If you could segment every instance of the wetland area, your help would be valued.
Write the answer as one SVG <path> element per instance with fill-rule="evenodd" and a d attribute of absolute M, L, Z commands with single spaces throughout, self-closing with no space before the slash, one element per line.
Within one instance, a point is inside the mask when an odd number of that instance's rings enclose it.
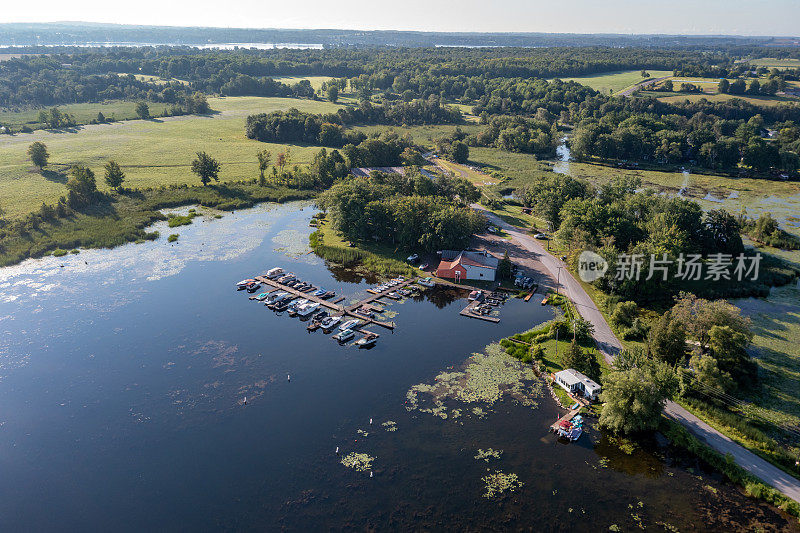
<path fill-rule="evenodd" d="M 27 261 L 0 272 L 0 530 L 219 530 L 421 529 L 590 531 L 650 529 L 690 531 L 797 530 L 797 522 L 768 505 L 746 498 L 739 489 L 658 438 L 626 452 L 591 423 L 580 441 L 567 445 L 557 442 L 547 427 L 562 413 L 530 367 L 502 354 L 495 341 L 553 318 L 550 308 L 512 298 L 505 305 L 499 325 L 461 317 L 465 294 L 437 287 L 416 298 L 389 303 L 397 329 L 383 332 L 376 347 L 367 351 L 339 345 L 320 332 L 309 333 L 299 320 L 277 315 L 234 289 L 234 282 L 279 265 L 308 281 L 357 301 L 376 280 L 356 271 L 330 266 L 309 252 L 311 203 L 278 204 L 264 204 L 216 218 L 206 209 L 169 244 L 166 222 L 155 224 L 163 236 L 155 241 Z"/>

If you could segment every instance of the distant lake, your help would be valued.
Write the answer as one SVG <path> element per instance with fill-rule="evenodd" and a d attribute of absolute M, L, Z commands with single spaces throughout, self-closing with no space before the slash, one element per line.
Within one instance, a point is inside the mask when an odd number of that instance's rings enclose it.
<path fill-rule="evenodd" d="M 501 309 L 499 325 L 458 316 L 466 301 L 463 292 L 438 288 L 419 298 L 386 304 L 397 327 L 395 333 L 372 326 L 382 336 L 373 350 L 338 345 L 322 332 L 308 333 L 302 321 L 276 314 L 234 289 L 235 282 L 278 265 L 355 302 L 376 281 L 352 270 L 330 267 L 308 251 L 309 220 L 314 211 L 308 203 L 294 202 L 196 218 L 192 225 L 170 229 L 160 222 L 158 241 L 30 261 L 0 270 L 0 531 L 285 530 L 518 530 L 605 531 L 614 524 L 624 531 L 667 524 L 682 531 L 713 530 L 793 529 L 796 525 L 775 509 L 749 499 L 693 460 L 653 440 L 627 456 L 591 423 L 577 443 L 559 444 L 547 428 L 561 413 L 538 378 L 512 385 L 523 401 L 506 394 L 492 405 L 471 401 L 468 394 L 434 397 L 443 385 L 508 390 L 496 366 L 461 375 L 466 359 L 492 342 L 552 318 L 551 308 L 513 298 Z M 485 477 L 499 472 L 516 475 L 521 486 L 504 496 L 485 499 Z M 364 472 L 349 468 L 340 461 L 352 451 L 375 458 Z M 476 459 L 477 451 L 492 448 L 500 458 Z M 180 233 L 177 243 L 166 243 L 168 233 Z"/>

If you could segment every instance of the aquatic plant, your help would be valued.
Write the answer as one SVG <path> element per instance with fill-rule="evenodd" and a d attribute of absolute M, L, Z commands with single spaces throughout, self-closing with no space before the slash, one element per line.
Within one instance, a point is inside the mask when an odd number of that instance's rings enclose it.
<path fill-rule="evenodd" d="M 376 458 L 364 453 L 351 452 L 341 459 L 341 464 L 349 468 L 359 471 L 369 471 L 372 467 L 372 463 Z"/>
<path fill-rule="evenodd" d="M 503 452 L 502 450 L 495 450 L 491 448 L 485 449 L 487 450 L 479 449 L 477 451 L 477 455 L 473 456 L 477 460 L 482 460 L 488 463 L 492 458 L 496 459 L 500 459 Z"/>
<path fill-rule="evenodd" d="M 381 424 L 385 429 L 388 432 L 393 432 L 397 430 L 397 423 L 393 421 L 389 420 Z"/>
<path fill-rule="evenodd" d="M 194 210 L 190 210 L 188 215 L 180 215 L 172 213 L 167 215 L 168 219 L 168 226 L 171 228 L 191 224 L 194 217 L 198 215 L 196 213 Z"/>
<path fill-rule="evenodd" d="M 513 492 L 524 485 L 515 474 L 507 474 L 498 470 L 493 473 L 483 477 L 482 480 L 485 485 L 485 491 L 483 495 L 486 498 L 492 498 L 507 492 Z"/>
<path fill-rule="evenodd" d="M 172 234 L 168 236 L 167 241 L 170 242 L 174 242 L 178 240 L 179 236 L 179 234 Z"/>
<path fill-rule="evenodd" d="M 450 400 L 466 403 L 482 403 L 490 407 L 505 396 L 511 397 L 526 407 L 536 408 L 538 404 L 536 400 L 542 393 L 541 383 L 532 367 L 507 356 L 499 344 L 495 343 L 485 347 L 485 354 L 475 354 L 465 361 L 462 371 L 442 372 L 435 377 L 435 384 L 419 384 L 412 387 L 407 393 L 406 409 L 429 413 L 444 419 L 448 418 L 447 408 L 443 402 Z M 472 413 L 479 416 L 484 413 L 483 408 L 478 412 L 472 409 Z"/>
<path fill-rule="evenodd" d="M 370 433 L 362 429 L 358 429 L 357 432 L 360 436 L 365 437 L 367 437 L 369 434 Z"/>

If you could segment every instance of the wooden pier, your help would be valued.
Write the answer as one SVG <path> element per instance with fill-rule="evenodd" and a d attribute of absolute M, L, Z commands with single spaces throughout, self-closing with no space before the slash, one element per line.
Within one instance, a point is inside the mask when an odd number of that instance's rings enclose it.
<path fill-rule="evenodd" d="M 569 421 L 577 415 L 580 410 L 580 408 L 573 410 L 571 410 L 566 414 L 560 418 L 553 424 L 550 427 L 553 432 L 559 429 L 562 422 L 565 421 Z"/>
<path fill-rule="evenodd" d="M 351 306 L 346 307 L 340 304 L 346 297 L 341 297 L 334 301 L 325 300 L 312 294 L 303 292 L 269 279 L 263 276 L 255 276 L 254 279 L 260 283 L 271 286 L 274 290 L 281 290 L 298 297 L 304 298 L 330 310 L 339 315 L 348 317 L 358 319 L 364 322 L 359 328 L 374 324 L 392 330 L 395 328 L 395 322 L 383 321 L 361 315 L 354 311 L 363 305 L 369 304 L 391 292 L 406 286 L 413 280 L 407 280 L 380 293 L 374 294 L 362 300 Z"/>
<path fill-rule="evenodd" d="M 473 308 L 481 303 L 477 301 L 471 301 L 460 313 L 460 315 L 468 317 L 486 321 L 494 323 L 500 323 L 500 318 L 496 317 L 485 315 L 476 314 L 472 312 Z"/>

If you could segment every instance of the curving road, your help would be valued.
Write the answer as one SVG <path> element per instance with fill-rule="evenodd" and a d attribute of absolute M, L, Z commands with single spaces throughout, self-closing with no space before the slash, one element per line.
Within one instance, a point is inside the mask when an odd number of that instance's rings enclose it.
<path fill-rule="evenodd" d="M 553 287 L 566 294 L 574 304 L 582 317 L 594 325 L 594 336 L 600 351 L 610 364 L 622 348 L 622 344 L 613 332 L 600 311 L 578 281 L 572 275 L 567 268 L 565 263 L 553 256 L 536 240 L 519 228 L 511 225 L 479 205 L 475 203 L 472 207 L 482 212 L 492 223 L 501 228 L 512 237 L 512 242 L 530 253 L 544 268 L 536 270 L 550 277 Z M 695 436 L 720 453 L 730 455 L 739 466 L 778 490 L 788 497 L 800 503 L 800 481 L 739 445 L 692 414 L 675 402 L 668 401 L 664 411 L 666 415 L 682 425 Z"/>

